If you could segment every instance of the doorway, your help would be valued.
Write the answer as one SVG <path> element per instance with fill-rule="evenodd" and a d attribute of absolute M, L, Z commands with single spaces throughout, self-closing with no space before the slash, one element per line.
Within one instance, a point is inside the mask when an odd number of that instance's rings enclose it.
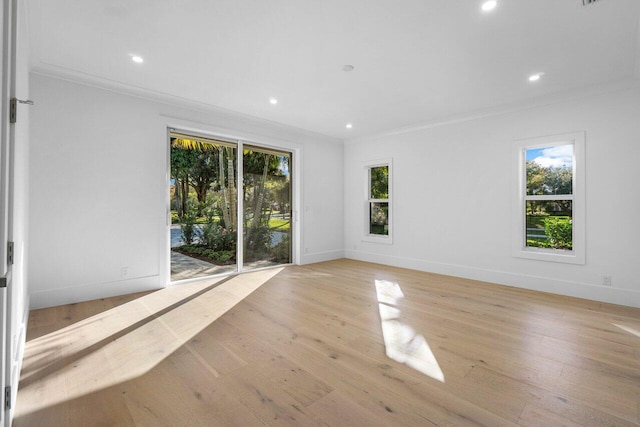
<path fill-rule="evenodd" d="M 169 201 L 171 217 L 170 232 L 170 276 L 172 282 L 232 273 L 277 265 L 292 263 L 292 153 L 226 139 L 170 130 L 169 135 Z"/>

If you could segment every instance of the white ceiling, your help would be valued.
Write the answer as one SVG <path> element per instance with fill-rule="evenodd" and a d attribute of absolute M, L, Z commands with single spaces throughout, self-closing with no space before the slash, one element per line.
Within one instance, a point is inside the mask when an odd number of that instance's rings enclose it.
<path fill-rule="evenodd" d="M 27 0 L 32 49 L 32 67 L 37 72 L 154 94 L 169 95 L 262 118 L 341 139 L 348 139 L 497 108 L 614 82 L 635 80 L 640 76 L 639 0 L 602 0 L 584 7 L 581 0 L 499 0 L 497 8 L 488 14 L 480 10 L 481 0 Z M 539 82 L 531 83 L 526 77 L 535 72 L 545 73 Z M 137 65 L 130 60 L 132 53 L 142 56 L 146 62 Z M 351 73 L 341 70 L 346 63 L 356 67 Z M 271 96 L 280 100 L 275 106 L 268 103 Z"/>

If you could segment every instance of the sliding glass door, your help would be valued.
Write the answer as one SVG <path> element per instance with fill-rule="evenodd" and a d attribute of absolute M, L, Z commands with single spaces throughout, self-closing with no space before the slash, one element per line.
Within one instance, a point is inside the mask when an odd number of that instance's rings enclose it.
<path fill-rule="evenodd" d="M 291 153 L 267 149 L 248 145 L 243 146 L 243 204 L 244 208 L 243 223 L 243 248 L 244 270 L 252 269 L 291 262 L 291 163 L 292 158 Z"/>
<path fill-rule="evenodd" d="M 292 261 L 291 252 L 291 165 L 292 157 L 291 153 L 242 144 L 241 142 L 198 136 L 176 131 L 170 131 L 170 169 L 169 192 L 171 215 L 171 254 L 170 259 L 171 281 L 197 278 L 288 263 Z M 242 166 L 242 176 L 238 176 L 238 161 Z"/>
<path fill-rule="evenodd" d="M 170 183 L 171 219 L 171 280 L 175 281 L 237 271 L 237 183 L 236 174 L 237 144 L 226 141 L 199 137 L 172 132 L 170 136 Z"/>

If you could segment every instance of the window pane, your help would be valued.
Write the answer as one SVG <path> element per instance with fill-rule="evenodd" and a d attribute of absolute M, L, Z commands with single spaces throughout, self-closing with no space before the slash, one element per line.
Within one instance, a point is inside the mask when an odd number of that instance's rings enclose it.
<path fill-rule="evenodd" d="M 573 156 L 573 144 L 553 146 L 531 149 L 526 149 L 526 181 L 527 185 L 526 192 L 527 195 L 549 195 L 572 194 Z"/>
<path fill-rule="evenodd" d="M 572 212 L 573 210 L 572 201 L 568 200 L 558 200 L 554 201 L 526 201 L 526 246 L 557 249 L 572 250 Z"/>
<path fill-rule="evenodd" d="M 237 206 L 236 189 L 237 185 L 235 175 L 237 150 L 234 145 L 223 141 L 172 133 L 170 153 L 170 194 L 172 223 L 171 228 L 171 281 L 195 278 L 236 271 L 236 213 Z"/>
<path fill-rule="evenodd" d="M 385 202 L 370 202 L 370 225 L 369 230 L 370 234 L 379 235 L 388 235 L 388 209 L 389 203 Z"/>
<path fill-rule="evenodd" d="M 291 201 L 291 153 L 276 151 L 248 145 L 244 145 L 243 158 L 243 178 L 242 195 L 244 203 L 244 217 L 242 226 L 243 240 L 243 269 L 248 270 L 273 265 L 291 263 Z"/>
<path fill-rule="evenodd" d="M 381 166 L 379 167 L 374 167 L 370 168 L 370 199 L 388 199 L 388 178 L 389 166 Z"/>

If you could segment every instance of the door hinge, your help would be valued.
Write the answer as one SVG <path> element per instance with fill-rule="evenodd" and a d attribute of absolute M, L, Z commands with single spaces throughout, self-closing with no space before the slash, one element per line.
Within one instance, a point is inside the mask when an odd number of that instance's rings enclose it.
<path fill-rule="evenodd" d="M 34 102 L 31 100 L 21 100 L 14 97 L 10 99 L 10 110 L 9 115 L 11 124 L 15 124 L 17 121 L 17 105 L 18 103 L 30 105 L 34 105 Z"/>
<path fill-rule="evenodd" d="M 12 124 L 16 123 L 17 119 L 17 98 L 11 98 L 10 101 L 10 113 L 9 115 L 10 119 L 10 123 Z"/>
<path fill-rule="evenodd" d="M 13 265 L 14 261 L 14 242 L 9 241 L 7 244 L 7 262 L 9 265 Z"/>
<path fill-rule="evenodd" d="M 7 386 L 6 388 L 5 386 L 5 410 L 7 410 L 11 409 L 11 397 L 12 395 L 11 390 L 11 386 Z"/>
<path fill-rule="evenodd" d="M 0 288 L 6 288 L 7 286 L 7 278 L 5 277 L 0 277 Z"/>

